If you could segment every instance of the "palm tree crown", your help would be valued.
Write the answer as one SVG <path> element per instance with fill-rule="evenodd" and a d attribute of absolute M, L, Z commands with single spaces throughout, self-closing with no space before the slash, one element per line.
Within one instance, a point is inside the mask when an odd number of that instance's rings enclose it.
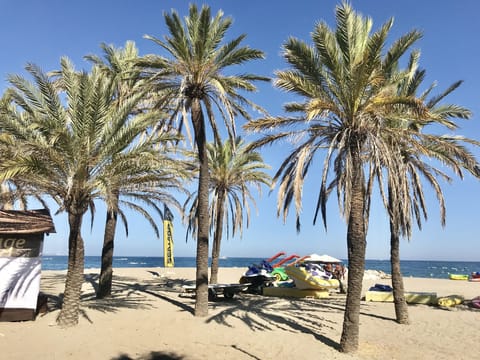
<path fill-rule="evenodd" d="M 255 151 L 248 151 L 248 144 L 245 144 L 241 138 L 237 137 L 233 145 L 230 139 L 221 144 L 209 143 L 207 147 L 208 149 L 210 176 L 210 191 L 212 195 L 210 207 L 211 225 L 210 223 L 211 231 L 215 229 L 216 218 L 215 216 L 217 205 L 218 196 L 222 193 L 226 196 L 227 201 L 230 205 L 225 208 L 225 217 L 227 228 L 227 235 L 235 236 L 238 231 L 242 235 L 244 221 L 243 218 L 243 209 L 246 209 L 246 225 L 248 226 L 250 219 L 250 213 L 249 200 L 255 207 L 256 201 L 249 189 L 250 185 L 256 187 L 258 192 L 261 193 L 261 184 L 270 186 L 271 179 L 269 175 L 262 170 L 270 168 L 263 161 L 261 155 Z M 189 214 L 187 233 L 191 232 L 195 235 L 196 229 L 196 221 L 195 216 L 196 210 L 196 193 L 192 193 L 186 203 L 193 202 Z"/>

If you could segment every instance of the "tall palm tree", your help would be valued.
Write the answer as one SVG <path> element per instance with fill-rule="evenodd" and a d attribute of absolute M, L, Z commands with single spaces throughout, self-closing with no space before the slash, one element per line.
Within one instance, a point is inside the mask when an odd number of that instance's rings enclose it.
<path fill-rule="evenodd" d="M 216 109 L 221 117 L 231 138 L 235 137 L 235 120 L 238 115 L 251 119 L 244 106 L 259 108 L 243 96 L 243 92 L 251 92 L 257 90 L 252 81 L 268 79 L 263 77 L 250 74 L 232 75 L 223 73 L 228 67 L 241 65 L 251 60 L 260 59 L 264 57 L 262 52 L 245 46 L 240 46 L 246 35 L 242 35 L 222 45 L 224 38 L 232 23 L 232 19 L 224 16 L 221 10 L 212 18 L 209 6 L 203 6 L 200 11 L 193 3 L 189 8 L 189 14 L 184 20 L 184 24 L 176 11 L 164 15 L 169 32 L 162 40 L 149 35 L 144 37 L 153 41 L 166 51 L 169 57 L 158 55 L 147 55 L 138 63 L 145 68 L 145 73 L 157 81 L 156 88 L 158 95 L 158 106 L 172 109 L 172 119 L 180 115 L 180 130 L 185 122 L 188 127 L 187 114 L 190 114 L 199 161 L 198 200 L 197 222 L 198 224 L 196 260 L 196 293 L 195 316 L 206 316 L 208 312 L 208 258 L 209 216 L 208 212 L 209 176 L 207 146 L 207 133 L 206 124 L 210 125 L 215 141 L 220 142 L 220 137 L 214 109 Z"/>
<path fill-rule="evenodd" d="M 164 190 L 172 188 L 183 189 L 179 177 L 186 178 L 187 172 L 182 162 L 169 157 L 170 149 L 174 149 L 172 142 L 180 139 L 167 131 L 159 131 L 155 134 L 163 141 L 158 141 L 159 145 L 164 143 L 159 150 L 157 161 L 164 163 L 161 170 L 156 174 L 163 182 L 158 181 L 156 189 L 151 189 L 146 195 L 140 189 L 131 189 L 132 184 L 139 179 L 130 168 L 119 168 L 120 172 L 115 172 L 109 179 L 111 183 L 107 192 L 110 196 L 106 197 L 107 210 L 101 261 L 101 268 L 97 293 L 97 298 L 103 298 L 111 294 L 113 268 L 114 241 L 118 215 L 120 210 L 119 205 L 123 204 L 128 208 L 139 210 L 148 219 L 158 237 L 158 227 L 148 212 L 129 201 L 120 200 L 121 195 L 146 202 L 150 205 L 154 204 L 149 200 L 164 201 L 179 208 L 179 203 Z M 135 92 L 144 92 L 146 80 L 141 78 L 141 70 L 135 65 L 138 58 L 138 50 L 134 42 L 128 40 L 122 48 L 117 48 L 112 45 L 101 43 L 104 59 L 93 54 L 85 57 L 112 79 L 115 86 L 115 103 L 119 108 Z M 128 236 L 126 217 L 122 212 L 121 217 Z M 153 208 L 163 217 L 160 207 L 154 206 Z M 141 109 L 137 108 L 132 111 L 137 114 Z M 158 129 L 165 130 L 159 126 Z"/>
<path fill-rule="evenodd" d="M 248 227 L 250 220 L 250 212 L 249 201 L 256 207 L 255 198 L 249 190 L 249 186 L 255 186 L 260 194 L 262 184 L 270 186 L 272 178 L 262 170 L 268 168 L 259 153 L 254 151 L 247 151 L 247 145 L 238 136 L 233 144 L 230 139 L 222 143 L 208 143 L 207 148 L 209 161 L 211 202 L 210 207 L 210 227 L 213 232 L 212 257 L 210 283 L 218 283 L 219 258 L 224 225 L 226 225 L 226 234 L 233 236 L 240 231 L 240 237 L 243 231 L 244 217 L 244 209 L 246 213 L 246 226 Z M 189 213 L 187 233 L 196 234 L 196 224 L 195 215 L 197 211 L 198 194 L 194 193 L 187 199 L 186 204 L 192 203 Z"/>
<path fill-rule="evenodd" d="M 295 148 L 281 165 L 274 177 L 274 182 L 280 181 L 277 212 L 286 220 L 290 206 L 295 201 L 297 229 L 300 230 L 300 213 L 304 180 L 318 152 L 324 150 L 325 156 L 319 194 L 314 219 L 314 224 L 320 211 L 326 227 L 326 203 L 330 193 L 336 189 L 340 211 L 347 223 L 347 241 L 349 273 L 346 306 L 340 348 L 342 352 L 355 351 L 358 347 L 360 302 L 365 261 L 366 239 L 370 200 L 373 184 L 372 170 L 394 163 L 393 154 L 381 133 L 385 127 L 385 119 L 397 104 L 407 108 L 413 107 L 421 115 L 420 104 L 413 99 L 397 96 L 395 86 L 398 80 L 391 75 L 399 60 L 421 35 L 418 31 L 412 31 L 401 37 L 386 50 L 387 38 L 393 23 L 392 18 L 372 34 L 372 21 L 355 12 L 350 5 L 345 2 L 336 7 L 336 30 L 331 29 L 323 21 L 316 25 L 312 34 L 313 46 L 309 45 L 299 39 L 289 38 L 283 46 L 284 56 L 292 69 L 276 72 L 275 86 L 299 97 L 299 101 L 285 105 L 285 112 L 301 114 L 297 116 L 266 117 L 247 123 L 245 129 L 260 132 L 274 131 L 256 140 L 255 147 L 287 139 L 296 139 Z"/>
<path fill-rule="evenodd" d="M 147 160 L 152 168 L 156 161 L 155 144 L 156 139 L 152 137 L 139 141 L 138 137 L 157 122 L 159 114 L 153 111 L 131 117 L 132 111 L 142 99 L 142 93 L 132 95 L 120 108 L 114 104 L 115 87 L 111 79 L 94 67 L 90 73 L 76 71 L 68 59 L 61 58 L 61 69 L 57 75 L 48 75 L 35 65 L 27 65 L 27 69 L 34 81 L 15 75 L 10 76 L 9 80 L 12 87 L 9 91 L 12 104 L 0 115 L 0 127 L 18 142 L 20 151 L 10 148 L 12 156 L 0 164 L 0 180 L 20 180 L 43 194 L 50 195 L 60 206 L 59 210 L 67 213 L 69 226 L 68 249 L 68 266 L 62 310 L 57 319 L 60 326 L 68 327 L 78 323 L 81 287 L 83 282 L 84 258 L 84 244 L 81 231 L 84 214 L 95 209 L 94 199 L 105 199 L 111 171 L 135 162 L 139 170 Z M 149 177 L 150 183 L 154 184 L 156 177 Z M 112 158 L 119 160 L 112 166 Z M 137 155 L 129 156 L 130 150 Z"/>
<path fill-rule="evenodd" d="M 422 218 L 427 219 L 427 210 L 423 192 L 422 179 L 426 181 L 434 190 L 441 209 L 440 214 L 441 224 L 445 226 L 446 216 L 445 201 L 437 177 L 450 181 L 451 177 L 424 160 L 435 160 L 448 167 L 463 178 L 462 168 L 467 170 L 476 176 L 478 167 L 474 157 L 461 143 L 468 143 L 478 145 L 475 141 L 458 136 L 421 136 L 426 125 L 434 125 L 444 127 L 448 130 L 456 130 L 458 127 L 453 118 L 468 119 L 471 114 L 469 110 L 454 104 L 438 104 L 448 95 L 461 85 L 461 81 L 456 82 L 440 94 L 427 99 L 435 87 L 435 83 L 420 94 L 419 89 L 425 77 L 425 70 L 418 69 L 419 52 L 415 51 L 411 56 L 404 76 L 398 87 L 398 95 L 408 97 L 415 97 L 424 104 L 428 112 L 428 116 L 418 120 L 416 114 L 409 115 L 400 107 L 398 116 L 394 116 L 388 125 L 398 130 L 403 130 L 410 136 L 418 138 L 419 142 L 397 142 L 398 137 L 394 136 L 390 141 L 392 146 L 398 146 L 398 157 L 400 163 L 397 171 L 390 171 L 388 179 L 388 199 L 387 208 L 390 220 L 391 269 L 395 311 L 397 323 L 409 324 L 408 308 L 405 297 L 403 281 L 400 264 L 400 237 L 411 238 L 414 219 L 421 230 Z"/>
<path fill-rule="evenodd" d="M 134 42 L 127 41 L 123 49 L 117 49 L 112 45 L 108 45 L 104 43 L 100 45 L 104 54 L 104 59 L 94 55 L 88 55 L 84 57 L 100 68 L 102 71 L 115 80 L 116 88 L 116 92 L 115 96 L 117 105 L 120 106 L 134 89 L 140 79 L 140 72 L 136 70 L 133 61 L 138 58 L 138 50 Z M 118 216 L 118 206 L 120 194 L 119 188 L 110 192 L 114 195 L 108 198 L 107 203 L 107 209 L 101 259 L 101 268 L 99 278 L 99 284 L 97 292 L 97 298 L 102 298 L 111 295 L 113 268 L 114 240 Z M 154 231 L 158 232 L 158 228 L 154 227 Z M 121 180 L 116 183 L 122 184 Z"/>

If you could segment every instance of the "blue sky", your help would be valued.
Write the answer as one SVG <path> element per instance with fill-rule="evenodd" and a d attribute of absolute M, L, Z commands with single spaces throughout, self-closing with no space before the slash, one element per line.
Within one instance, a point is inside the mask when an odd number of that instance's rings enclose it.
<path fill-rule="evenodd" d="M 0 91 L 5 90 L 7 73 L 24 73 L 24 65 L 31 61 L 46 70 L 58 69 L 60 56 L 69 56 L 79 69 L 88 67 L 82 56 L 93 53 L 100 54 L 99 46 L 101 42 L 122 46 L 126 40 L 135 40 L 141 55 L 161 51 L 151 42 L 143 39 L 144 33 L 160 37 L 167 33 L 164 23 L 163 13 L 174 8 L 183 16 L 187 14 L 189 1 L 156 1 L 152 0 L 124 1 L 100 0 L 66 1 L 2 0 L 0 15 L 0 41 L 2 52 L 0 59 Z M 452 1 L 416 0 L 389 1 L 352 0 L 355 9 L 373 18 L 375 30 L 392 16 L 395 20 L 389 39 L 393 41 L 403 34 L 415 28 L 421 30 L 425 37 L 415 45 L 421 50 L 421 66 L 427 70 L 426 85 L 436 81 L 441 91 L 457 80 L 465 80 L 464 84 L 448 98 L 449 102 L 465 106 L 474 113 L 471 120 L 461 122 L 459 134 L 480 140 L 479 105 L 480 69 L 478 65 L 480 24 L 478 18 L 480 3 L 475 0 Z M 242 238 L 223 239 L 222 256 L 268 257 L 281 250 L 291 254 L 327 253 L 340 258 L 346 258 L 346 226 L 340 216 L 333 196 L 328 205 L 328 232 L 321 223 L 312 224 L 315 203 L 318 192 L 318 174 L 321 170 L 321 161 L 310 170 L 303 196 L 302 231 L 297 235 L 293 216 L 285 224 L 276 215 L 276 188 L 270 194 L 267 188 L 257 202 L 258 214 L 254 212 L 249 228 L 245 230 Z M 287 68 L 280 54 L 282 44 L 290 35 L 310 42 L 310 34 L 316 22 L 323 20 L 334 27 L 334 9 L 338 1 L 328 0 L 286 1 L 230 1 L 197 2 L 209 4 L 214 12 L 221 9 L 235 20 L 226 38 L 247 34 L 243 44 L 265 51 L 267 58 L 263 61 L 257 61 L 237 71 L 272 76 L 274 70 Z M 425 188 L 429 202 L 429 218 L 421 231 L 416 231 L 409 242 L 403 240 L 401 249 L 402 259 L 480 260 L 478 231 L 480 182 L 467 175 L 463 181 L 456 179 L 450 184 L 442 184 L 447 204 L 447 224 L 445 228 L 440 227 L 437 202 L 429 188 Z M 162 256 L 164 246 L 141 217 L 133 215 L 129 218 L 130 236 L 126 238 L 122 227 L 118 228 L 115 255 L 137 255 Z M 373 200 L 367 243 L 367 259 L 389 259 L 389 236 L 388 221 L 378 199 Z M 269 84 L 260 84 L 258 92 L 250 98 L 276 116 L 282 114 L 282 105 L 291 99 L 288 94 L 279 92 Z M 88 216 L 83 230 L 87 255 L 100 255 L 103 232 L 104 213 L 99 205 L 92 230 Z M 66 254 L 68 233 L 66 217 L 54 216 L 57 233 L 46 238 L 45 254 Z M 185 241 L 185 228 L 176 216 L 175 223 L 175 256 L 195 256 L 195 242 L 191 239 Z M 287 146 L 262 149 L 265 162 L 272 165 L 272 175 L 289 150 Z"/>

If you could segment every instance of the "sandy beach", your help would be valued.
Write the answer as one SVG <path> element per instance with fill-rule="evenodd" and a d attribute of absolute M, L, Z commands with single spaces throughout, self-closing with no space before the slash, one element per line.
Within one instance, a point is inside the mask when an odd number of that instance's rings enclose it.
<path fill-rule="evenodd" d="M 337 349 L 342 329 L 345 295 L 335 294 L 325 299 L 294 299 L 262 296 L 242 293 L 229 300 L 210 302 L 209 315 L 205 318 L 193 317 L 194 299 L 180 296 L 182 285 L 192 284 L 195 276 L 195 268 L 122 268 L 114 270 L 113 297 L 107 300 L 95 300 L 94 291 L 98 277 L 98 270 L 86 270 L 82 299 L 82 312 L 78 326 L 68 329 L 61 329 L 55 325 L 59 299 L 64 288 L 65 271 L 42 271 L 41 289 L 49 298 L 47 313 L 39 315 L 35 321 L 17 322 L 0 322 L 1 359 L 50 359 L 108 359 L 115 360 L 142 359 L 292 359 L 296 358 L 353 359 L 476 359 L 480 350 L 478 331 L 480 324 L 480 311 L 464 305 L 447 310 L 427 305 L 409 305 L 410 325 L 396 324 L 393 303 L 367 302 L 362 300 L 359 351 L 352 355 L 339 353 Z M 480 295 L 480 283 L 437 279 L 405 278 L 405 290 L 436 292 L 438 296 L 461 294 L 467 299 Z M 221 268 L 218 282 L 236 283 L 244 270 L 240 268 Z M 389 284 L 389 279 L 364 279 L 364 291 L 376 283 Z"/>

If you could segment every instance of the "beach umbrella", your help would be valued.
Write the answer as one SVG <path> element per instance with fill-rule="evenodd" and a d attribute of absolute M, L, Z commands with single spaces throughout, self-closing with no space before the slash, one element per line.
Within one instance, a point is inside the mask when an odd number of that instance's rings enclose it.
<path fill-rule="evenodd" d="M 331 263 L 341 263 L 342 261 L 336 258 L 326 254 L 320 255 L 314 253 L 310 255 L 309 256 L 309 257 L 305 260 L 314 262 Z"/>

